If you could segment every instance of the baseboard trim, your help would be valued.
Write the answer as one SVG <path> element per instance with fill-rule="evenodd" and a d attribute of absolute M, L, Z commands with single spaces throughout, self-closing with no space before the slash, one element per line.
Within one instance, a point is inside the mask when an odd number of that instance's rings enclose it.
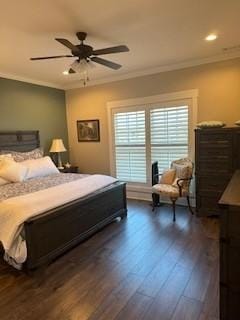
<path fill-rule="evenodd" d="M 127 190 L 127 197 L 128 199 L 146 201 L 151 202 L 152 200 L 152 194 L 148 192 L 144 192 L 134 191 Z M 176 203 L 177 205 L 186 206 L 187 206 L 187 202 L 186 198 L 179 198 Z M 171 204 L 171 200 L 169 198 L 165 197 L 161 197 L 161 201 L 162 203 Z M 192 207 L 196 207 L 196 201 L 194 197 L 190 197 L 190 202 Z"/>

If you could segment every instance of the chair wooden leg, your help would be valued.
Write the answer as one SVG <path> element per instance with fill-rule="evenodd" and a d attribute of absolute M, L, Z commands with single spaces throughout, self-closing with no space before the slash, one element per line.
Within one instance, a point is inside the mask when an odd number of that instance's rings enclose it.
<path fill-rule="evenodd" d="M 189 210 L 193 216 L 194 213 L 191 206 L 190 202 L 190 198 L 191 197 L 187 196 L 187 201 Z"/>
<path fill-rule="evenodd" d="M 160 206 L 159 205 L 160 196 L 157 194 L 153 193 L 152 196 L 152 211 L 154 211 L 156 207 Z"/>
<path fill-rule="evenodd" d="M 170 199 L 172 200 L 173 214 L 173 222 L 177 221 L 176 220 L 176 200 L 174 199 Z"/>

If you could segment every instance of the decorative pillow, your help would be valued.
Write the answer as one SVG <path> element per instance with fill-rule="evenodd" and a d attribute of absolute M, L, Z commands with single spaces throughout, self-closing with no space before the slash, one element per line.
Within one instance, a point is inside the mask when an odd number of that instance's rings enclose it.
<path fill-rule="evenodd" d="M 27 174 L 28 168 L 23 165 L 14 161 L 15 160 L 8 159 L 6 158 L 0 162 L 0 177 L 6 180 L 13 182 L 21 182 L 25 180 Z"/>
<path fill-rule="evenodd" d="M 197 124 L 198 129 L 199 128 L 213 128 L 220 127 L 220 128 L 225 126 L 225 124 L 221 121 L 204 121 Z"/>
<path fill-rule="evenodd" d="M 17 162 L 21 162 L 26 160 L 42 158 L 43 156 L 43 150 L 41 148 L 37 148 L 28 152 L 20 152 L 7 150 L 3 150 L 2 149 L 1 154 L 8 154 L 12 155 L 13 159 Z"/>
<path fill-rule="evenodd" d="M 37 159 L 27 160 L 20 163 L 27 167 L 28 171 L 27 178 L 28 179 L 39 177 L 41 177 L 53 174 L 59 173 L 59 171 L 49 156 L 48 156 Z"/>
<path fill-rule="evenodd" d="M 11 155 L 12 154 L 3 154 L 5 155 L 0 155 L 0 165 L 2 160 L 3 161 L 5 159 L 11 159 L 9 160 L 13 159 Z M 0 186 L 10 183 L 11 182 L 0 177 Z"/>
<path fill-rule="evenodd" d="M 0 186 L 2 186 L 9 183 L 11 182 L 0 177 Z"/>
<path fill-rule="evenodd" d="M 240 120 L 239 120 L 234 123 L 239 126 L 240 126 Z"/>
<path fill-rule="evenodd" d="M 13 159 L 11 154 L 7 153 L 8 154 L 0 154 L 0 162 L 5 159 L 7 158 L 8 159 Z"/>
<path fill-rule="evenodd" d="M 172 185 L 172 186 L 177 187 L 178 187 L 177 180 L 180 179 L 186 179 L 191 177 L 192 173 L 192 166 L 190 166 L 174 162 L 172 164 L 173 167 L 176 171 L 176 177 Z M 189 183 L 189 181 L 180 181 L 179 184 L 183 187 L 187 187 Z"/>
<path fill-rule="evenodd" d="M 174 169 L 167 169 L 165 170 L 164 170 L 160 178 L 159 183 L 162 184 L 166 184 L 171 185 L 173 182 L 176 174 L 176 170 Z"/>

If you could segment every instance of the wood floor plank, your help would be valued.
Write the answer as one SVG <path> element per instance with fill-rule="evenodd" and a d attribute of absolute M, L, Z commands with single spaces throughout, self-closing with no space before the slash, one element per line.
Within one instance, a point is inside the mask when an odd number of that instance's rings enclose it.
<path fill-rule="evenodd" d="M 161 258 L 155 265 L 151 272 L 146 277 L 140 288 L 137 291 L 141 293 L 150 296 L 155 297 L 161 287 L 167 279 L 183 252 L 189 240 L 186 233 L 185 233 L 180 229 L 176 236 L 172 244 L 166 252 Z M 145 261 L 142 261 L 142 264 L 145 265 Z M 142 267 L 145 268 L 147 267 Z"/>
<path fill-rule="evenodd" d="M 172 320 L 191 320 L 195 319 L 197 320 L 199 317 L 201 312 L 202 304 L 201 302 L 191 299 L 187 298 L 183 296 L 180 300 L 171 319 Z"/>
<path fill-rule="evenodd" d="M 143 278 L 133 274 L 129 274 L 129 276 L 123 281 L 121 283 L 104 301 L 89 318 L 89 320 L 107 320 L 105 319 L 111 320 L 115 319 L 119 312 L 123 309 L 130 299 L 134 294 L 141 283 Z M 144 300 L 144 302 L 150 301 L 150 297 L 149 299 Z"/>
<path fill-rule="evenodd" d="M 208 315 L 204 313 L 201 313 L 199 319 L 197 320 L 217 320 L 220 318 L 213 317 Z"/>
<path fill-rule="evenodd" d="M 149 296 L 153 297 L 157 297 L 156 296 L 162 286 L 166 281 L 171 273 L 176 263 L 174 260 L 166 258 L 163 257 L 162 259 L 152 271 L 148 276 L 146 276 L 142 284 L 138 290 L 139 293 Z"/>
<path fill-rule="evenodd" d="M 170 320 L 180 314 L 181 317 L 196 316 L 201 308 L 198 318 L 190 320 L 219 320 L 219 274 L 218 235 L 219 229 L 217 219 L 200 218 L 190 215 L 187 209 L 183 207 L 177 207 L 177 223 L 172 223 L 172 207 L 167 205 L 162 206 L 152 214 L 151 208 L 147 202 L 135 201 L 128 201 L 128 218 L 122 221 L 114 222 L 83 243 L 67 253 L 48 266 L 31 274 L 26 274 L 13 269 L 4 262 L 0 260 L 0 300 L 1 320 L 108 320 L 144 320 Z"/>
<path fill-rule="evenodd" d="M 215 265 L 211 274 L 211 278 L 208 287 L 205 297 L 203 309 L 203 311 L 207 316 L 215 318 L 219 318 L 219 259 L 217 259 L 215 263 Z"/>
<path fill-rule="evenodd" d="M 201 301 L 203 302 L 205 298 L 210 280 L 212 275 L 212 273 L 214 270 L 214 257 L 216 256 L 211 256 L 210 252 L 212 251 L 211 248 L 213 245 L 213 240 L 209 239 L 206 241 L 206 245 L 204 247 L 201 255 L 200 255 L 192 274 L 188 284 L 184 292 L 184 296 Z"/>
<path fill-rule="evenodd" d="M 71 307 L 70 309 L 68 308 L 66 315 L 73 319 L 78 318 L 82 320 L 86 320 L 97 310 L 98 306 L 102 305 L 109 295 L 114 295 L 118 293 L 120 296 L 124 294 L 131 296 L 137 289 L 143 280 L 143 278 L 135 275 L 128 275 L 130 276 L 119 282 L 119 279 L 109 279 L 105 278 L 101 281 L 93 288 L 87 292 L 84 296 L 79 299 L 75 299 L 75 303 Z M 55 319 L 59 319 L 60 314 L 59 313 Z M 128 293 L 125 292 L 128 291 Z M 81 306 L 81 308 L 78 307 Z"/>
<path fill-rule="evenodd" d="M 170 274 L 168 279 L 165 283 L 161 288 L 149 309 L 144 317 L 144 320 L 169 320 L 172 316 L 177 305 L 190 278 L 191 272 L 190 270 L 177 265 Z"/>
<path fill-rule="evenodd" d="M 150 305 L 153 299 L 149 297 L 138 293 L 136 293 L 129 301 L 128 303 L 118 315 L 115 319 L 117 320 L 121 320 L 125 319 L 130 320 L 142 320 L 146 311 Z M 104 319 L 104 320 L 109 318 L 108 317 Z"/>

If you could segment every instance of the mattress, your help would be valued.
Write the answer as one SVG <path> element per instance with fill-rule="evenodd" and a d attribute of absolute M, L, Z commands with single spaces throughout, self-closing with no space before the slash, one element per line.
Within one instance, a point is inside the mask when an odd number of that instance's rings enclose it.
<path fill-rule="evenodd" d="M 1 198 L 0 205 L 0 241 L 5 251 L 4 257 L 7 262 L 20 270 L 22 264 L 27 260 L 27 248 L 24 236 L 24 230 L 23 226 L 25 221 L 34 216 L 41 214 L 77 199 L 81 198 L 110 185 L 118 180 L 110 176 L 98 175 L 94 175 L 64 174 L 66 173 L 42 178 L 34 179 L 21 183 L 15 183 L 10 186 L 4 186 L 0 187 Z"/>

